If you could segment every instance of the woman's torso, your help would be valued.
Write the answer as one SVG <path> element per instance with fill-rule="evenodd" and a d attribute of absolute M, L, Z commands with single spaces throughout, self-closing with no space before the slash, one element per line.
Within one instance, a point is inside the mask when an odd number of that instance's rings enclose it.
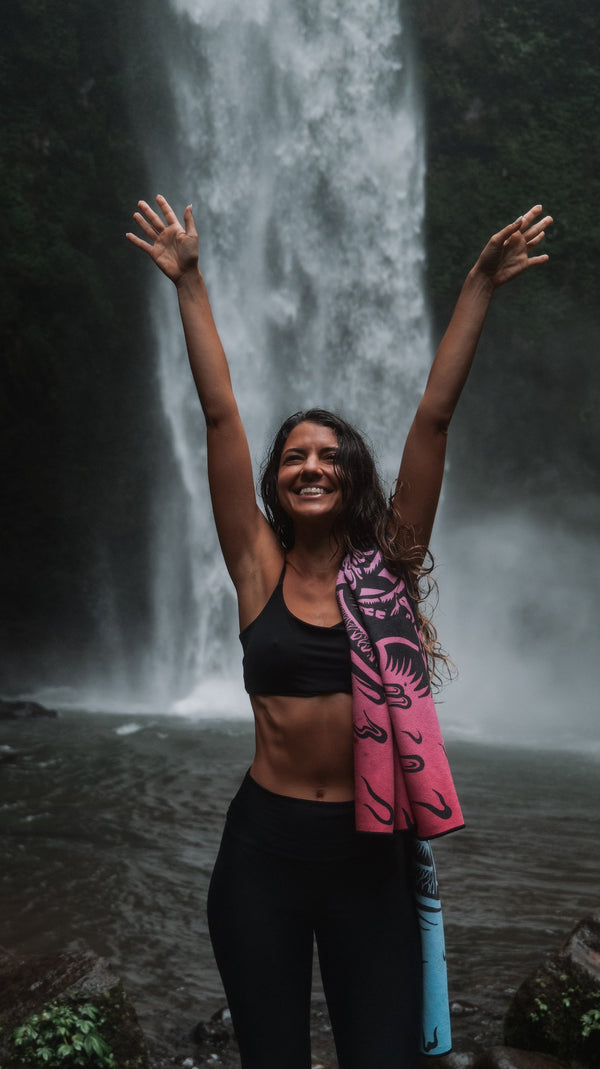
<path fill-rule="evenodd" d="M 278 584 L 258 616 L 240 634 L 245 653 L 245 679 L 255 717 L 256 733 L 256 753 L 251 771 L 254 778 L 264 787 L 276 793 L 326 801 L 347 801 L 353 798 L 352 708 L 350 688 L 350 651 L 335 595 L 335 575 L 327 581 L 307 581 L 293 568 L 284 564 Z"/>

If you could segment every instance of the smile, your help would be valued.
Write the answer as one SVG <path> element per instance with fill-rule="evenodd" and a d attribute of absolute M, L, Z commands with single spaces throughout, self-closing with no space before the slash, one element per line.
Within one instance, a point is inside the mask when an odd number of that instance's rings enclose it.
<path fill-rule="evenodd" d="M 327 494 L 332 492 L 324 487 L 316 486 L 309 486 L 307 487 L 303 487 L 296 491 L 297 495 L 302 496 L 311 496 L 315 495 L 318 496 Z"/>

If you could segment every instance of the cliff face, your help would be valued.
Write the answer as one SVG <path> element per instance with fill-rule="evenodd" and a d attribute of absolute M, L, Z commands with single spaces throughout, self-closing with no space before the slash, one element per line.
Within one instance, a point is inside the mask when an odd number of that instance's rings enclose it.
<path fill-rule="evenodd" d="M 154 0 L 84 0 L 16 0 L 2 18 L 5 54 L 0 164 L 4 193 L 3 280 L 0 297 L 4 357 L 0 374 L 0 446 L 3 463 L 3 521 L 0 527 L 1 671 L 7 692 L 36 684 L 68 647 L 71 657 L 85 658 L 102 631 L 106 660 L 118 655 L 119 635 L 126 625 L 129 642 L 144 644 L 150 627 L 148 539 L 158 480 L 169 466 L 169 448 L 157 408 L 145 269 L 122 239 L 138 196 L 150 194 L 140 146 L 150 130 L 168 131 L 170 103 L 156 41 L 165 13 L 154 9 L 155 35 L 146 9 Z M 568 494 L 589 493 L 597 466 L 598 347 L 599 152 L 595 129 L 600 106 L 600 80 L 595 57 L 600 15 L 592 0 L 582 0 L 575 15 L 556 0 L 486 0 L 408 0 L 405 13 L 418 49 L 428 132 L 427 238 L 429 294 L 438 333 L 448 315 L 462 276 L 491 231 L 539 200 L 558 219 L 547 242 L 551 263 L 494 305 L 475 372 L 453 429 L 453 467 L 460 475 L 452 495 L 462 508 L 484 491 L 496 503 L 527 490 L 543 510 Z"/>
<path fill-rule="evenodd" d="M 0 442 L 3 476 L 3 518 L 0 530 L 1 667 L 4 688 L 21 687 L 44 676 L 50 662 L 66 646 L 75 658 L 83 657 L 103 613 L 119 618 L 126 605 L 132 626 L 143 632 L 148 615 L 145 549 L 152 462 L 150 443 L 160 433 L 152 380 L 152 346 L 144 297 L 144 273 L 129 254 L 124 237 L 135 200 L 146 191 L 146 180 L 130 111 L 129 48 L 141 49 L 134 33 L 139 4 L 120 5 L 113 0 L 65 0 L 64 4 L 18 0 L 4 13 L 2 33 L 5 54 L 0 159 L 3 193 L 3 276 L 0 296 L 4 354 L 0 374 Z M 138 77 L 146 82 L 149 109 L 157 87 L 150 76 L 152 56 L 137 54 Z M 143 411 L 143 420 L 131 419 L 131 413 Z"/>
<path fill-rule="evenodd" d="M 593 206 L 598 199 L 600 154 L 593 121 L 600 107 L 600 76 L 595 58 L 599 25 L 598 8 L 588 0 L 574 12 L 555 0 L 525 4 L 510 1 L 424 0 L 409 7 L 419 47 L 428 136 L 427 233 L 430 293 L 438 331 L 449 313 L 460 276 L 488 233 L 539 201 L 556 219 L 545 245 L 551 261 L 512 292 L 500 293 L 493 307 L 477 363 L 453 430 L 453 454 L 460 476 L 457 501 L 494 477 L 493 499 L 511 501 L 516 486 L 528 492 L 542 506 L 567 494 L 590 494 L 595 484 L 599 452 L 597 417 L 600 395 L 597 354 L 600 323 L 597 261 L 600 244 L 600 224 Z"/>

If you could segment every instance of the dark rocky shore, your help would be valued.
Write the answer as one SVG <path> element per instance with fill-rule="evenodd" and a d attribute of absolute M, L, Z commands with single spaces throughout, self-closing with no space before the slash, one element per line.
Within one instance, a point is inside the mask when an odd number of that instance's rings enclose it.
<path fill-rule="evenodd" d="M 48 708 L 35 701 L 27 700 L 10 700 L 0 699 L 0 720 L 19 720 L 43 718 L 49 718 L 56 719 L 58 715 L 56 711 Z"/>
<path fill-rule="evenodd" d="M 500 1006 L 497 995 L 476 1003 L 452 1002 L 454 1052 L 435 1059 L 439 1069 L 593 1069 L 600 1069 L 600 910 L 582 919 L 562 947 L 546 957 L 515 993 L 506 992 L 506 1006 Z M 191 1026 L 188 1035 L 170 1034 L 167 1025 L 162 1036 L 149 1047 L 139 1027 L 133 1006 L 118 978 L 104 961 L 91 953 L 63 953 L 50 958 L 22 958 L 0 950 L 0 1064 L 6 1069 L 23 1066 L 10 1039 L 15 1028 L 49 1002 L 67 1002 L 76 1006 L 91 1002 L 99 1007 L 103 1018 L 102 1035 L 114 1052 L 116 1069 L 191 1069 L 211 1065 L 227 1069 L 239 1069 L 239 1059 L 227 1008 L 217 1012 L 210 1020 Z M 313 1069 L 336 1069 L 334 1046 L 325 1005 L 314 1004 L 312 1013 Z M 431 1059 L 423 1058 L 423 1066 L 431 1066 Z"/>

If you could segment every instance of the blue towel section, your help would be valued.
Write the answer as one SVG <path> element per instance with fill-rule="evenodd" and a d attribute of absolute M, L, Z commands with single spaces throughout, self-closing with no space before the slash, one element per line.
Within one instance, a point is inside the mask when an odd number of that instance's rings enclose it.
<path fill-rule="evenodd" d="M 442 912 L 433 854 L 429 842 L 414 838 L 413 843 L 414 888 L 420 930 L 423 970 L 423 995 L 421 1052 L 426 1055 L 438 1055 L 448 1052 L 452 1046 L 451 1035 L 444 934 Z"/>

